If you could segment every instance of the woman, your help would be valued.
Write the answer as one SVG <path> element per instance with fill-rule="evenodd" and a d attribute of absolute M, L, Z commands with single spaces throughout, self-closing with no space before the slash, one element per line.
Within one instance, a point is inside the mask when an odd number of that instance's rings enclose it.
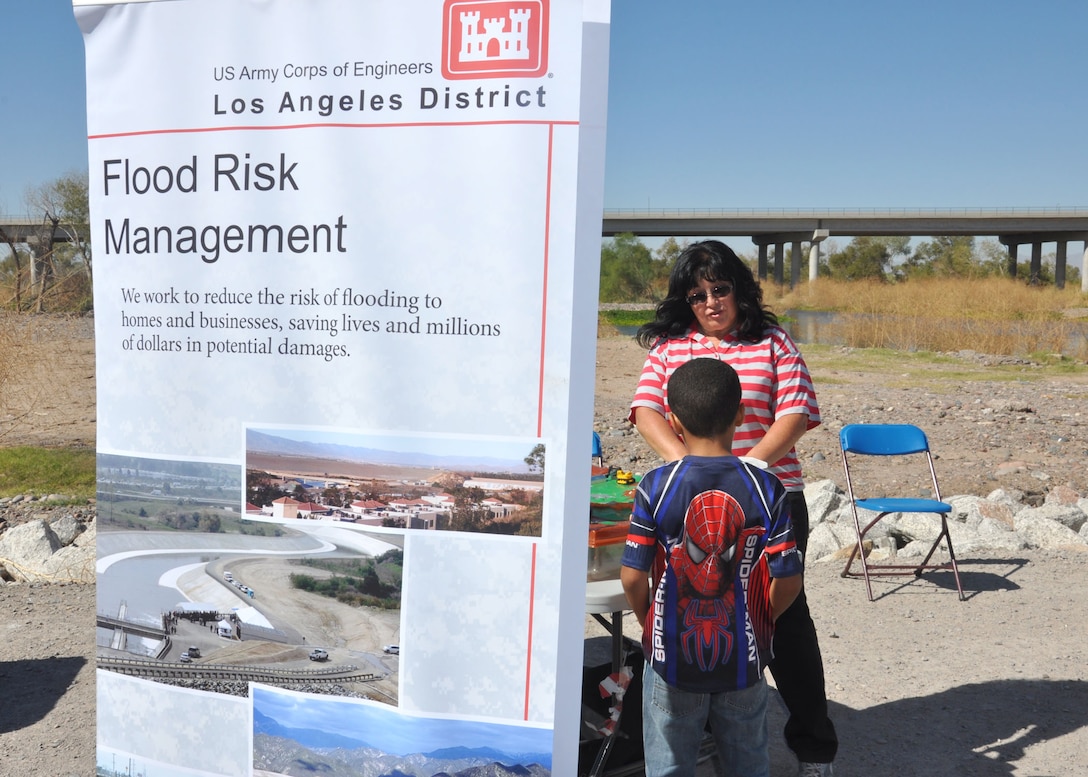
<path fill-rule="evenodd" d="M 655 319 L 640 328 L 635 339 L 649 350 L 629 416 L 647 443 L 667 462 L 683 457 L 687 449 L 668 423 L 668 379 L 678 366 L 693 358 L 716 358 L 730 364 L 740 376 L 746 415 L 734 438 L 734 454 L 766 462 L 787 489 L 796 542 L 803 555 L 807 547 L 809 520 L 801 469 L 794 447 L 803 434 L 820 423 L 819 410 L 808 369 L 795 343 L 763 304 L 762 291 L 749 268 L 724 242 L 709 240 L 690 245 L 680 254 L 670 275 L 667 297 L 656 309 Z M 801 775 L 830 774 L 838 742 L 827 711 L 822 662 L 804 591 L 777 621 L 771 670 L 790 713 L 785 729 L 786 742 L 801 762 Z"/>

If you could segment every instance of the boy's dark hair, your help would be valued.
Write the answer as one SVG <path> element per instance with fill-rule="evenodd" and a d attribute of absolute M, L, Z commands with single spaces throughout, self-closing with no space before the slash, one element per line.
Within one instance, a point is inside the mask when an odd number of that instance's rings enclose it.
<path fill-rule="evenodd" d="M 724 362 L 711 358 L 696 358 L 681 365 L 670 377 L 667 388 L 669 406 L 687 432 L 696 437 L 707 439 L 722 435 L 734 422 L 741 399 L 741 388 L 739 378 L 735 370 Z"/>

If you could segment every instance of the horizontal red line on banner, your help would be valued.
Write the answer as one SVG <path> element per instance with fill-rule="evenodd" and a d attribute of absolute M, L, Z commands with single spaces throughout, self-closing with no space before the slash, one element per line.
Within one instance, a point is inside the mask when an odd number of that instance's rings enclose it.
<path fill-rule="evenodd" d="M 243 125 L 234 126 L 145 130 L 87 135 L 89 140 L 152 135 L 202 133 L 232 131 L 271 131 L 316 128 L 401 128 L 424 127 L 462 127 L 485 126 L 531 125 L 546 126 L 577 126 L 579 121 L 500 120 L 495 121 L 461 122 L 420 122 L 388 123 L 315 123 L 273 126 Z"/>

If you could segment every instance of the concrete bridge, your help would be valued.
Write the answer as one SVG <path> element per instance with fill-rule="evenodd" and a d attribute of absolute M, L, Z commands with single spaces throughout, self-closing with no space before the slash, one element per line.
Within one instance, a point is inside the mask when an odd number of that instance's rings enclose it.
<path fill-rule="evenodd" d="M 16 244 L 34 244 L 39 240 L 43 230 L 47 228 L 48 220 L 44 219 L 34 221 L 26 217 L 0 216 L 0 230 L 4 237 L 4 242 L 9 239 Z M 70 240 L 70 228 L 62 223 L 53 227 L 54 242 L 65 242 Z"/>
<path fill-rule="evenodd" d="M 126 619 L 122 617 L 112 616 L 99 612 L 96 616 L 96 623 L 98 627 L 122 631 L 140 636 L 162 640 L 166 635 L 165 629 L 161 626 Z"/>
<path fill-rule="evenodd" d="M 749 237 L 759 250 L 758 273 L 761 279 L 768 276 L 768 250 L 773 247 L 774 281 L 796 285 L 801 279 L 802 243 L 808 243 L 808 279 L 815 279 L 821 242 L 831 236 L 956 236 L 995 237 L 1008 249 L 1008 274 L 1015 276 L 1020 246 L 1030 246 L 1031 273 L 1036 277 L 1041 269 L 1042 244 L 1055 243 L 1055 285 L 1064 287 L 1069 242 L 1082 241 L 1081 291 L 1088 291 L 1088 208 L 1058 208 L 960 209 L 818 209 L 796 210 L 685 209 L 605 210 L 602 233 L 607 238 L 626 231 L 640 236 L 681 237 Z M 785 244 L 791 245 L 788 279 L 785 273 Z"/>

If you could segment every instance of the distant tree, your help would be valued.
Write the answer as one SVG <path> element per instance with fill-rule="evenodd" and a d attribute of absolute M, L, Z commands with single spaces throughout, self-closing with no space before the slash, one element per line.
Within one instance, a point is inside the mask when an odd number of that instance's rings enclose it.
<path fill-rule="evenodd" d="M 892 277 L 892 261 L 897 256 L 907 254 L 910 237 L 866 237 L 855 237 L 844 249 L 829 255 L 827 264 L 829 273 L 832 278 L 843 280 L 873 279 L 888 280 Z"/>
<path fill-rule="evenodd" d="M 599 300 L 603 302 L 651 301 L 655 299 L 654 290 L 661 277 L 667 277 L 668 271 L 663 262 L 655 261 L 651 252 L 633 233 L 623 233 L 616 236 L 602 246 Z"/>
<path fill-rule="evenodd" d="M 830 239 L 823 242 L 820 247 L 821 249 L 818 259 L 818 266 L 817 271 L 819 277 L 831 277 L 831 273 L 828 262 L 830 256 L 840 252 L 839 246 L 837 240 Z"/>
<path fill-rule="evenodd" d="M 532 503 L 533 496 L 535 492 L 531 492 L 524 489 L 514 489 L 506 493 L 505 499 L 511 503 L 524 506 Z"/>
<path fill-rule="evenodd" d="M 528 455 L 523 459 L 532 472 L 544 472 L 545 466 L 545 445 L 537 443 L 532 449 Z"/>
<path fill-rule="evenodd" d="M 381 495 L 381 486 L 379 482 L 373 480 L 360 484 L 360 491 L 359 495 L 362 500 L 380 501 Z"/>
<path fill-rule="evenodd" d="M 217 533 L 221 531 L 221 520 L 218 515 L 206 514 L 201 516 L 198 523 L 198 527 L 200 531 L 210 533 Z"/>
<path fill-rule="evenodd" d="M 523 511 L 519 514 L 520 524 L 517 533 L 522 536 L 542 536 L 542 508 L 538 506 L 527 509 Z"/>
<path fill-rule="evenodd" d="M 327 487 L 322 494 L 322 498 L 325 500 L 326 504 L 337 506 L 344 506 L 344 496 L 338 487 Z"/>
<path fill-rule="evenodd" d="M 651 301 L 657 302 L 663 299 L 667 294 L 669 276 L 679 256 L 688 245 L 687 241 L 680 243 L 673 237 L 669 237 L 652 253 L 655 262 L 653 279 L 651 283 Z"/>
<path fill-rule="evenodd" d="M 1007 274 L 1008 260 L 1008 250 L 995 240 L 983 240 L 977 247 L 975 260 L 981 274 L 985 276 L 1003 276 Z"/>
<path fill-rule="evenodd" d="M 259 507 L 270 504 L 282 495 L 279 487 L 268 473 L 251 470 L 247 472 L 247 501 Z"/>
<path fill-rule="evenodd" d="M 80 292 L 86 297 L 84 304 L 89 307 L 91 283 L 93 279 L 89 213 L 88 178 L 86 172 L 70 172 L 50 182 L 28 189 L 25 198 L 29 215 L 42 218 L 42 222 L 37 241 L 31 246 L 31 290 L 35 297 L 36 310 L 42 310 L 45 297 L 53 283 L 67 280 L 74 268 L 86 278 Z M 56 239 L 58 232 L 65 238 L 60 241 Z"/>
<path fill-rule="evenodd" d="M 373 596 L 383 596 L 383 587 L 375 569 L 371 566 L 366 572 L 361 585 L 361 591 L 366 594 Z"/>
<path fill-rule="evenodd" d="M 936 236 L 930 241 L 921 242 L 903 264 L 903 270 L 908 277 L 969 277 L 983 274 L 974 252 L 974 238 L 970 236 Z"/>
<path fill-rule="evenodd" d="M 476 503 L 464 497 L 455 499 L 455 503 L 450 515 L 449 530 L 460 531 L 479 532 L 490 519 L 490 513 Z"/>
<path fill-rule="evenodd" d="M 376 557 L 375 561 L 379 564 L 386 564 L 401 567 L 403 566 L 403 549 L 394 548 Z"/>
<path fill-rule="evenodd" d="M 290 584 L 295 588 L 306 591 L 316 591 L 319 582 L 312 576 L 303 574 L 293 573 L 289 575 Z"/>

